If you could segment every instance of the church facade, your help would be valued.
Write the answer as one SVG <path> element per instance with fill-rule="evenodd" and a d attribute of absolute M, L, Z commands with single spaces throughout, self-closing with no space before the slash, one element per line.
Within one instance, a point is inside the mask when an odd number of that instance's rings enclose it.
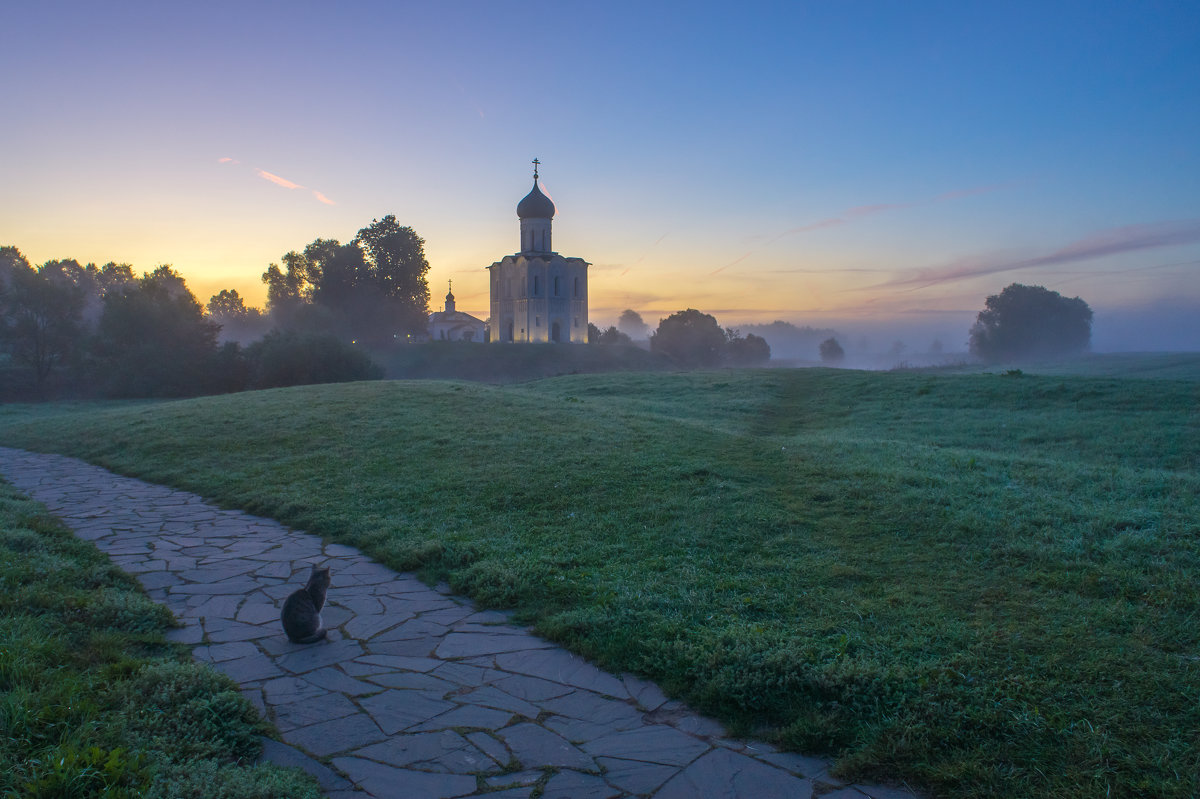
<path fill-rule="evenodd" d="M 516 207 L 520 223 L 521 243 L 518 252 L 490 265 L 490 341 L 494 343 L 538 342 L 587 343 L 588 307 L 587 262 L 578 257 L 565 257 L 553 251 L 551 233 L 555 204 L 538 188 L 538 162 L 535 158 L 534 186 Z"/>
<path fill-rule="evenodd" d="M 430 339 L 435 340 L 462 341 L 483 343 L 485 339 L 486 327 L 483 321 L 464 312 L 457 311 L 451 285 L 445 298 L 445 311 L 430 313 L 428 326 Z"/>

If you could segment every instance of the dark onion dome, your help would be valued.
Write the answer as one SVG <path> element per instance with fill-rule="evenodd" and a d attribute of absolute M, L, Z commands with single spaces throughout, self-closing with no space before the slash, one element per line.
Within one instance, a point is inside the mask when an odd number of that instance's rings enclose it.
<path fill-rule="evenodd" d="M 517 214 L 520 219 L 531 218 L 553 218 L 555 211 L 555 207 L 551 200 L 542 193 L 535 178 L 533 189 L 517 205 Z"/>

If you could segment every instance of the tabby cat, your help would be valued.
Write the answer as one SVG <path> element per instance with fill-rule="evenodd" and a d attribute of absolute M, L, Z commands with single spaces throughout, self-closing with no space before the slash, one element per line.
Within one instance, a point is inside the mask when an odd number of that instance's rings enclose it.
<path fill-rule="evenodd" d="M 331 582 L 329 567 L 319 567 L 314 564 L 306 586 L 289 595 L 282 608 L 281 621 L 285 632 L 291 641 L 297 643 L 311 643 L 324 639 L 328 633 L 323 627 L 320 612 L 325 602 L 327 590 Z"/>

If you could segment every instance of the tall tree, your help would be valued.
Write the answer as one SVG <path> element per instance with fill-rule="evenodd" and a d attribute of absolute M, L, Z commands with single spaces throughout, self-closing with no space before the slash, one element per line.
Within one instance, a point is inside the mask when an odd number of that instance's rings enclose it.
<path fill-rule="evenodd" d="M 5 348 L 15 363 L 25 366 L 31 371 L 35 388 L 41 394 L 51 373 L 79 351 L 82 316 L 87 291 L 73 281 L 70 271 L 62 268 L 63 262 L 49 261 L 37 270 L 30 268 L 18 251 L 15 255 L 5 252 L 4 285 L 0 315 L 4 318 L 3 337 Z"/>
<path fill-rule="evenodd" d="M 168 265 L 162 265 L 123 290 L 106 292 L 99 328 L 98 347 L 110 393 L 119 396 L 182 396 L 203 393 L 212 385 L 218 325 L 205 318 L 203 310 L 181 276 Z"/>
<path fill-rule="evenodd" d="M 394 215 L 388 215 L 359 230 L 355 240 L 362 248 L 370 265 L 371 277 L 379 294 L 387 300 L 398 333 L 424 333 L 428 326 L 428 307 L 430 296 L 427 280 L 429 265 L 423 250 L 424 242 L 411 227 L 399 225 Z"/>
<path fill-rule="evenodd" d="M 1090 343 L 1093 311 L 1080 297 L 1069 298 L 1040 286 L 1031 286 L 1013 283 L 999 294 L 989 296 L 969 334 L 970 352 L 988 362 L 999 362 L 1023 359 L 1033 359 L 1077 354 L 1087 349 Z"/>

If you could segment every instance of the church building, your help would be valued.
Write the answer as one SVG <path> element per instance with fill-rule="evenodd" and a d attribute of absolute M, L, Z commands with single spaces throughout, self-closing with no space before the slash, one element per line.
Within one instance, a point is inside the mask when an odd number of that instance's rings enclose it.
<path fill-rule="evenodd" d="M 538 160 L 534 159 L 534 186 L 517 206 L 521 238 L 520 248 L 517 254 L 507 256 L 490 266 L 491 325 L 490 338 L 491 342 L 587 342 L 588 324 L 587 262 L 580 258 L 559 256 L 552 248 L 551 228 L 556 206 L 538 187 Z"/>
<path fill-rule="evenodd" d="M 431 313 L 429 317 L 429 335 L 432 340 L 469 341 L 484 343 L 486 324 L 481 320 L 464 312 L 457 311 L 451 283 L 445 299 L 445 311 Z"/>

